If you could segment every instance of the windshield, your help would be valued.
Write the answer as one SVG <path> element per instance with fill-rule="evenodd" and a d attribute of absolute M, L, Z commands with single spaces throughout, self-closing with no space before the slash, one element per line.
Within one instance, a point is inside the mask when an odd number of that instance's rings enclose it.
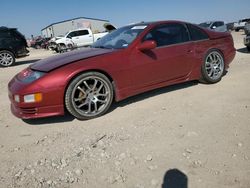
<path fill-rule="evenodd" d="M 205 23 L 200 23 L 199 25 L 200 27 L 209 28 L 211 24 L 211 22 L 203 22 Z"/>
<path fill-rule="evenodd" d="M 134 26 L 126 26 L 118 29 L 106 35 L 97 41 L 91 46 L 94 48 L 99 48 L 116 49 L 120 49 L 127 48 L 136 38 L 147 26 L 148 25 L 140 25 Z"/>

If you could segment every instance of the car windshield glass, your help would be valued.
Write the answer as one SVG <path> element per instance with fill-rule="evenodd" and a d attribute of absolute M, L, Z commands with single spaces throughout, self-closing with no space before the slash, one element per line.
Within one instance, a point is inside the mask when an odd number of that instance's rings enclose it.
<path fill-rule="evenodd" d="M 200 23 L 199 25 L 200 27 L 209 28 L 211 24 L 211 22 L 203 22 L 205 23 Z"/>
<path fill-rule="evenodd" d="M 60 36 L 65 37 L 71 32 L 69 31 L 64 34 L 66 35 L 62 35 Z"/>
<path fill-rule="evenodd" d="M 148 25 L 134 25 L 132 26 L 126 26 L 118 29 L 106 35 L 100 39 L 95 42 L 92 46 L 94 48 L 99 48 L 116 49 L 120 49 L 127 48 L 135 39 L 147 26 Z"/>

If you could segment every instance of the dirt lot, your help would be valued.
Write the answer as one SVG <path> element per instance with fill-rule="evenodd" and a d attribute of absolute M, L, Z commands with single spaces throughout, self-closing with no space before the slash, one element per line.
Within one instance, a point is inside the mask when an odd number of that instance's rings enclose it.
<path fill-rule="evenodd" d="M 250 58 L 250 54 L 244 49 L 242 33 L 233 33 L 236 49 L 239 49 L 227 75 L 216 85 L 207 85 L 194 82 L 177 85 L 157 90 L 133 97 L 113 105 L 112 111 L 102 117 L 87 121 L 79 121 L 70 116 L 49 118 L 24 122 L 11 114 L 9 107 L 7 84 L 14 75 L 36 60 L 52 55 L 52 52 L 43 50 L 31 50 L 31 56 L 17 60 L 21 62 L 12 67 L 0 69 L 0 133 L 0 187 L 22 187 L 26 188 L 43 187 L 57 187 L 62 188 L 67 187 L 106 188 L 140 188 L 161 187 L 172 183 L 183 188 L 226 188 L 230 187 L 239 188 L 250 188 L 250 182 Z"/>

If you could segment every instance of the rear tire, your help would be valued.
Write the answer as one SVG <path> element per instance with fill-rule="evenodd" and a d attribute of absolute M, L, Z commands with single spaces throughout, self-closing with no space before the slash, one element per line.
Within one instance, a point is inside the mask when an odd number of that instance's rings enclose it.
<path fill-rule="evenodd" d="M 68 112 L 78 119 L 85 120 L 95 118 L 100 116 L 106 113 L 111 105 L 113 100 L 113 87 L 111 83 L 108 78 L 104 75 L 100 73 L 96 72 L 89 72 L 81 74 L 71 81 L 66 91 L 65 98 L 65 105 Z"/>
<path fill-rule="evenodd" d="M 4 67 L 8 67 L 14 64 L 15 62 L 15 57 L 13 53 L 9 51 L 5 50 L 1 50 L 3 51 L 0 51 L 0 66 Z"/>
<path fill-rule="evenodd" d="M 247 49 L 250 53 L 250 46 L 247 46 Z"/>
<path fill-rule="evenodd" d="M 220 81 L 224 73 L 225 68 L 223 55 L 218 51 L 216 50 L 210 50 L 205 57 L 201 68 L 202 78 L 205 82 L 211 84 L 216 83 Z"/>

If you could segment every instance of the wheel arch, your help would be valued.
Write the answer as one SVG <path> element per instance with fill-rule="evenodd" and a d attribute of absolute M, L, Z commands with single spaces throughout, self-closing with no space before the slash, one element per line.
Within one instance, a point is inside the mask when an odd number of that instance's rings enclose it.
<path fill-rule="evenodd" d="M 204 53 L 204 57 L 202 59 L 202 63 L 200 69 L 200 77 L 199 81 L 203 83 L 208 83 L 208 81 L 205 81 L 203 72 L 202 68 L 203 69 L 204 62 L 205 62 L 207 57 L 210 53 L 216 51 L 214 52 L 218 52 L 221 55 L 224 62 L 224 69 L 222 75 L 222 77 L 225 73 L 225 62 L 226 64 L 225 56 L 222 49 L 214 47 L 209 49 Z M 213 83 L 219 82 L 217 81 Z M 220 82 L 220 79 L 219 80 Z"/>
<path fill-rule="evenodd" d="M 219 48 L 214 47 L 209 49 L 208 49 L 206 53 L 205 54 L 204 58 L 206 58 L 207 55 L 212 51 L 218 51 L 222 56 L 225 62 L 225 56 L 223 50 Z"/>
<path fill-rule="evenodd" d="M 17 55 L 14 50 L 5 48 L 0 48 L 0 51 L 5 51 L 3 50 L 11 52 L 13 55 L 14 53 L 15 58 L 17 58 Z"/>
<path fill-rule="evenodd" d="M 62 45 L 66 46 L 66 44 L 62 42 L 56 44 L 58 45 Z"/>
<path fill-rule="evenodd" d="M 225 56 L 222 49 L 214 47 L 209 49 L 204 53 L 203 59 L 202 57 L 202 61 L 206 61 L 205 60 L 208 54 L 212 52 L 212 51 L 216 51 L 220 53 L 221 54 L 225 64 Z M 200 67 L 200 72 L 202 68 L 202 67 Z M 202 66 L 202 64 L 200 65 Z"/>
<path fill-rule="evenodd" d="M 65 98 L 65 96 L 68 88 L 70 84 L 75 78 L 81 74 L 91 72 L 95 72 L 100 73 L 106 76 L 112 85 L 113 86 L 114 98 L 116 101 L 116 92 L 117 94 L 116 89 L 117 89 L 115 83 L 114 79 L 113 78 L 110 74 L 103 70 L 99 69 L 89 69 L 85 70 L 81 70 L 77 72 L 72 76 L 71 76 L 69 80 L 68 79 L 65 87 L 64 90 L 64 100 Z M 65 104 L 65 100 L 64 101 L 64 110 L 67 111 Z"/>

